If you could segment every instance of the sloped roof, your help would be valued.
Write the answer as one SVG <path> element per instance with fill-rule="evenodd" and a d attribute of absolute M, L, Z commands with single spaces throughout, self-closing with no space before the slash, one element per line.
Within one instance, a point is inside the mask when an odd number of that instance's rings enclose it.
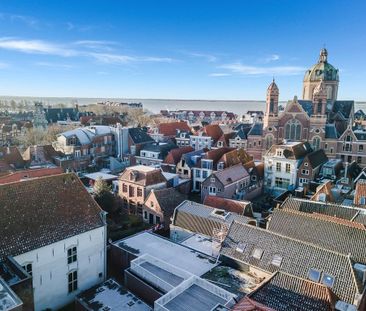
<path fill-rule="evenodd" d="M 360 208 L 349 206 L 345 206 L 337 204 L 321 202 L 312 201 L 303 199 L 288 197 L 281 206 L 281 208 L 293 210 L 308 213 L 316 213 L 331 216 L 364 224 L 366 224 L 366 211 Z"/>
<path fill-rule="evenodd" d="M 334 310 L 336 299 L 335 295 L 325 286 L 311 281 L 296 277 L 286 273 L 280 272 L 276 272 L 272 277 L 261 286 L 240 301 L 232 310 L 233 311 L 271 310 L 278 311 L 286 311 L 290 310 L 305 311 L 312 311 L 317 310 L 330 311 Z"/>
<path fill-rule="evenodd" d="M 355 273 L 353 269 L 353 261 L 346 255 L 338 253 L 298 240 L 291 238 L 263 229 L 245 224 L 234 222 L 231 226 L 221 249 L 221 254 L 235 259 L 242 262 L 259 268 L 269 272 L 281 271 L 307 280 L 311 268 L 334 277 L 334 282 L 332 290 L 340 299 L 349 303 L 354 303 L 355 294 L 360 294 L 363 290 L 362 286 L 356 279 Z M 279 266 L 272 263 L 276 254 L 276 259 L 281 258 Z M 260 254 L 259 259 L 252 256 L 255 250 Z M 236 251 L 239 245 L 242 251 Z"/>
<path fill-rule="evenodd" d="M 164 136 L 175 136 L 177 132 L 177 130 L 187 132 L 191 131 L 190 130 L 190 128 L 186 122 L 180 121 L 182 122 L 174 122 L 166 123 L 162 123 L 158 125 L 158 132 Z"/>
<path fill-rule="evenodd" d="M 338 100 L 334 102 L 332 109 L 333 112 L 341 112 L 344 117 L 347 118 L 347 119 L 351 117 L 351 113 L 353 110 L 354 105 L 354 101 L 340 101 Z"/>
<path fill-rule="evenodd" d="M 268 150 L 266 154 L 275 154 L 276 149 L 280 148 L 284 149 L 283 154 L 287 159 L 299 159 L 303 158 L 309 153 L 313 151 L 310 144 L 307 142 L 288 142 L 290 143 L 278 144 L 272 145 L 270 149 Z"/>
<path fill-rule="evenodd" d="M 61 174 L 63 173 L 63 169 L 59 167 L 54 167 L 56 168 L 49 168 L 31 169 L 19 171 L 14 172 L 4 176 L 0 176 L 0 184 L 5 184 L 13 182 L 18 182 L 18 181 L 30 179 L 42 177 L 53 175 Z"/>
<path fill-rule="evenodd" d="M 240 215 L 244 215 L 249 217 L 253 217 L 251 206 L 249 201 L 241 201 L 228 199 L 216 196 L 207 195 L 204 200 L 203 204 L 214 208 L 223 209 L 229 212 L 233 212 L 238 214 Z"/>
<path fill-rule="evenodd" d="M 154 143 L 147 144 L 140 150 L 155 152 L 159 153 L 159 159 L 165 159 L 165 158 L 172 149 L 175 149 L 179 147 L 174 144 L 169 142 L 167 143 L 162 143 L 152 142 Z"/>
<path fill-rule="evenodd" d="M 309 117 L 310 116 L 313 114 L 313 104 L 311 100 L 298 100 L 298 102 L 306 113 L 307 113 Z"/>
<path fill-rule="evenodd" d="M 325 138 L 332 139 L 338 139 L 340 135 L 338 133 L 334 123 L 330 124 L 326 124 L 325 127 Z"/>
<path fill-rule="evenodd" d="M 214 229 L 220 229 L 224 226 L 228 227 L 232 224 L 234 220 L 239 222 L 248 223 L 255 220 L 235 213 L 227 212 L 221 209 L 219 210 L 209 206 L 186 200 L 179 205 L 175 210 L 173 218 L 173 225 L 177 226 L 190 231 L 207 235 L 212 237 Z M 215 215 L 215 212 L 217 210 L 221 212 L 226 216 Z"/>
<path fill-rule="evenodd" d="M 312 214 L 295 211 L 287 209 L 275 209 L 268 224 L 268 230 L 296 239 L 311 243 L 320 247 L 327 249 L 346 255 L 350 254 L 355 261 L 366 264 L 366 230 L 363 225 L 349 221 L 340 221 L 335 217 L 324 217 L 320 214 Z"/>
<path fill-rule="evenodd" d="M 160 189 L 158 190 L 154 189 L 150 192 L 149 196 L 155 196 L 156 200 L 157 200 L 161 209 L 164 213 L 167 216 L 171 217 L 173 214 L 176 207 L 180 204 L 187 199 L 187 196 L 181 193 L 175 189 L 173 188 L 166 188 L 164 189 Z"/>
<path fill-rule="evenodd" d="M 263 132 L 263 123 L 255 123 L 250 130 L 247 135 L 248 136 L 253 135 L 258 136 L 262 136 Z"/>
<path fill-rule="evenodd" d="M 190 146 L 185 146 L 183 147 L 182 147 L 170 150 L 166 157 L 165 156 L 164 163 L 166 164 L 177 165 L 178 163 L 181 159 L 183 155 L 191 152 L 195 150 Z"/>
<path fill-rule="evenodd" d="M 219 125 L 213 124 L 209 124 L 204 127 L 202 131 L 208 136 L 212 138 L 215 141 L 213 142 L 217 142 L 219 139 L 223 134 L 223 132 Z"/>
<path fill-rule="evenodd" d="M 152 142 L 155 140 L 148 135 L 144 129 L 138 127 L 136 128 L 130 128 L 128 129 L 129 135 L 134 144 L 139 144 L 148 142 Z"/>
<path fill-rule="evenodd" d="M 19 169 L 20 168 L 24 168 L 25 162 L 22 157 L 21 153 L 19 151 L 16 147 L 0 147 L 0 160 L 4 161 L 7 165 L 13 168 Z"/>
<path fill-rule="evenodd" d="M 224 162 L 224 167 L 229 167 L 240 163 L 244 165 L 251 161 L 254 158 L 246 152 L 243 148 L 239 148 L 241 149 L 236 149 L 228 152 L 222 155 L 218 162 Z"/>
<path fill-rule="evenodd" d="M 217 164 L 223 155 L 228 152 L 235 150 L 235 148 L 223 147 L 222 148 L 214 149 L 207 151 L 202 158 L 204 159 L 208 159 L 213 161 L 214 167 L 215 168 Z M 198 167 L 200 164 L 200 162 L 198 162 Z"/>
<path fill-rule="evenodd" d="M 141 165 L 140 165 L 129 167 L 120 175 L 119 179 L 123 181 L 125 180 L 126 181 L 134 183 L 142 186 L 146 186 L 153 185 L 161 183 L 166 183 L 166 179 L 163 175 L 161 170 L 157 168 L 149 167 Z M 134 179 L 131 178 L 132 174 L 136 178 Z"/>
<path fill-rule="evenodd" d="M 306 155 L 304 162 L 306 161 L 306 158 L 313 169 L 316 168 L 325 163 L 329 160 L 328 159 L 323 149 L 319 149 L 319 150 L 314 151 Z"/>
<path fill-rule="evenodd" d="M 0 212 L 0 260 L 7 256 L 16 256 L 30 251 L 65 239 L 104 226 L 101 216 L 102 211 L 98 205 L 90 195 L 75 174 L 61 174 L 31 180 L 0 185 L 0 195 L 1 199 Z"/>
<path fill-rule="evenodd" d="M 227 186 L 240 180 L 249 176 L 249 174 L 242 164 L 238 164 L 233 166 L 232 166 L 219 171 L 213 173 L 214 176 L 225 186 Z"/>
<path fill-rule="evenodd" d="M 365 198 L 366 201 L 366 181 L 365 179 L 361 179 L 357 182 L 355 191 L 354 200 L 355 204 L 359 204 L 361 207 L 361 198 Z M 363 208 L 366 208 L 366 205 L 364 205 Z"/>
<path fill-rule="evenodd" d="M 202 156 L 202 154 L 204 154 L 208 151 L 205 147 L 205 149 L 196 150 L 188 153 L 186 153 L 182 155 L 182 159 L 184 159 L 186 163 L 189 167 L 192 167 L 196 165 L 193 160 L 193 157 L 196 156 Z"/>

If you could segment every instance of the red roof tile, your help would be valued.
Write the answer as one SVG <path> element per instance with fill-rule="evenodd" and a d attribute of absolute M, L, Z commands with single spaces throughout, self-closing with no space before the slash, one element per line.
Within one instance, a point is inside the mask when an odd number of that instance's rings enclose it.
<path fill-rule="evenodd" d="M 186 122 L 172 122 L 170 123 L 162 123 L 158 125 L 158 129 L 159 133 L 165 136 L 171 136 L 175 137 L 177 130 L 184 131 L 190 131 L 190 129 Z"/>
<path fill-rule="evenodd" d="M 168 154 L 165 159 L 163 163 L 167 164 L 176 165 L 181 159 L 182 155 L 191 152 L 195 150 L 190 146 L 184 146 L 184 147 L 172 149 Z"/>
<path fill-rule="evenodd" d="M 252 211 L 247 211 L 252 215 L 248 215 L 245 211 L 248 206 L 248 202 L 238 201 L 223 198 L 215 196 L 211 196 L 209 195 L 205 197 L 203 204 L 206 205 L 216 208 L 221 209 L 223 209 L 227 211 L 236 213 L 240 215 L 251 216 L 253 216 L 251 212 Z"/>
<path fill-rule="evenodd" d="M 58 168 L 50 168 L 32 169 L 20 171 L 17 171 L 8 175 L 0 177 L 0 184 L 5 184 L 13 182 L 17 182 L 22 180 L 26 180 L 53 175 L 62 174 L 63 172 L 62 168 L 56 167 Z"/>

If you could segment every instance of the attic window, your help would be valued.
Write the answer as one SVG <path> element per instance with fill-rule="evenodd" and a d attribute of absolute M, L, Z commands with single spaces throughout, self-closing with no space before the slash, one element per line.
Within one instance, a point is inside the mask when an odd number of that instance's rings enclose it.
<path fill-rule="evenodd" d="M 255 248 L 252 254 L 252 257 L 257 259 L 260 260 L 263 254 L 263 250 L 258 248 Z"/>
<path fill-rule="evenodd" d="M 324 273 L 323 272 L 322 280 L 323 281 L 321 281 L 323 285 L 327 286 L 328 288 L 332 288 L 334 284 L 334 277 L 328 274 Z"/>
<path fill-rule="evenodd" d="M 309 270 L 308 277 L 311 281 L 318 282 L 319 282 L 320 278 L 321 272 L 315 269 L 312 268 Z"/>
<path fill-rule="evenodd" d="M 282 256 L 278 255 L 274 255 L 272 260 L 271 263 L 273 265 L 277 267 L 280 267 L 282 262 L 282 258 L 283 260 Z"/>
<path fill-rule="evenodd" d="M 243 253 L 246 247 L 246 243 L 238 243 L 236 249 L 237 252 L 242 253 Z"/>

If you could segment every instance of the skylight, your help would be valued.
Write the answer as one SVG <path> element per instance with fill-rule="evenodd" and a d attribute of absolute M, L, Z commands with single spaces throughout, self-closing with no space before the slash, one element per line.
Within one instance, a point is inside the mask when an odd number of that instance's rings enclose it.
<path fill-rule="evenodd" d="M 252 258 L 253 257 L 257 259 L 261 259 L 263 252 L 263 250 L 258 248 L 255 248 L 252 254 Z"/>
<path fill-rule="evenodd" d="M 309 270 L 308 277 L 311 281 L 318 282 L 319 282 L 320 278 L 321 272 L 315 269 L 312 268 Z"/>
<path fill-rule="evenodd" d="M 271 263 L 273 265 L 279 267 L 281 266 L 282 260 L 283 259 L 282 256 L 278 255 L 274 255 Z"/>
<path fill-rule="evenodd" d="M 238 243 L 237 248 L 236 246 L 236 251 L 242 253 L 243 253 L 246 247 L 246 243 Z"/>
<path fill-rule="evenodd" d="M 328 274 L 324 273 L 323 272 L 322 280 L 322 284 L 330 288 L 332 288 L 334 284 L 334 277 Z"/>

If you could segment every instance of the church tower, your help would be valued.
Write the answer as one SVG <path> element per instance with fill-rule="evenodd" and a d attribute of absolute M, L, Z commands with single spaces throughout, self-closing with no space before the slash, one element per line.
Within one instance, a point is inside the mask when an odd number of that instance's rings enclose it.
<path fill-rule="evenodd" d="M 268 116 L 277 116 L 278 114 L 278 109 L 279 93 L 279 89 L 275 82 L 274 78 L 272 82 L 269 86 L 267 90 L 266 105 L 266 113 L 264 113 Z"/>
<path fill-rule="evenodd" d="M 323 80 L 321 80 L 315 88 L 313 92 L 313 96 L 312 100 L 313 104 L 313 115 L 325 115 L 326 113 L 327 97 L 327 93 L 326 86 Z"/>
<path fill-rule="evenodd" d="M 328 100 L 333 101 L 337 100 L 339 80 L 338 70 L 328 62 L 328 52 L 324 47 L 320 52 L 318 62 L 306 71 L 303 82 L 303 100 L 312 100 L 314 91 L 320 81 L 323 81 L 325 88 L 326 92 L 326 96 Z"/>

